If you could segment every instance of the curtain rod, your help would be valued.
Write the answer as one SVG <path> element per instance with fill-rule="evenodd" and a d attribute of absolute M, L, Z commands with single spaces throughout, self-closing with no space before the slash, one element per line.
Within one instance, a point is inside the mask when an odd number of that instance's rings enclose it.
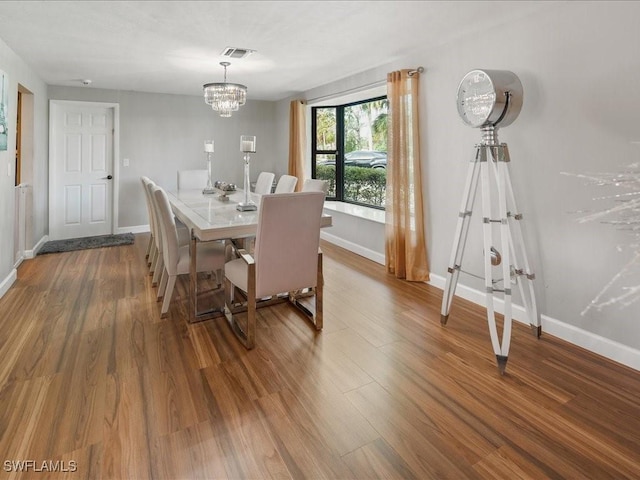
<path fill-rule="evenodd" d="M 342 91 L 329 94 L 322 96 L 317 97 L 306 100 L 306 104 L 312 103 L 344 95 L 351 93 L 355 93 L 366 89 L 385 85 L 387 80 L 378 80 L 378 81 L 356 87 Z"/>
<path fill-rule="evenodd" d="M 381 86 L 386 84 L 386 79 L 384 80 L 380 80 L 367 84 L 342 91 L 313 98 L 304 101 L 308 104 L 313 103 L 332 98 L 352 93 L 356 93 L 363 90 L 370 88 Z M 420 66 L 415 69 L 408 72 L 408 76 L 412 76 L 418 73 L 424 73 L 424 68 Z"/>

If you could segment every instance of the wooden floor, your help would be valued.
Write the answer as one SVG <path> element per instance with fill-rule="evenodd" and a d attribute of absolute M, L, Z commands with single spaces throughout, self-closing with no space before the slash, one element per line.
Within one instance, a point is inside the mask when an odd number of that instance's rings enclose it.
<path fill-rule="evenodd" d="M 39 256 L 20 265 L 17 282 L 0 301 L 0 478 L 235 479 L 348 479 L 393 478 L 403 479 L 528 478 L 601 479 L 640 478 L 640 373 L 611 362 L 545 334 L 538 341 L 526 327 L 515 323 L 507 374 L 499 376 L 482 309 L 456 297 L 447 327 L 439 323 L 441 291 L 428 285 L 404 283 L 386 275 L 382 266 L 325 243 L 325 329 L 317 334 L 295 309 L 285 304 L 260 310 L 256 349 L 246 352 L 223 321 L 186 324 L 186 281 L 179 282 L 168 318 L 159 319 L 159 307 L 143 257 L 148 237 L 137 234 L 135 245 Z M 20 460 L 32 460 L 26 475 L 11 471 Z M 46 468 L 76 470 L 68 473 L 47 473 Z"/>

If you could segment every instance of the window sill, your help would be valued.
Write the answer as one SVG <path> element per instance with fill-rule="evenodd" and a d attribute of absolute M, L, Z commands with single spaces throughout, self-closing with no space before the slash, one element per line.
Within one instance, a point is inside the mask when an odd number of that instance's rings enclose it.
<path fill-rule="evenodd" d="M 385 211 L 373 208 L 366 207 L 343 202 L 331 201 L 325 201 L 324 207 L 325 209 L 360 218 L 362 218 L 376 223 L 385 224 Z"/>

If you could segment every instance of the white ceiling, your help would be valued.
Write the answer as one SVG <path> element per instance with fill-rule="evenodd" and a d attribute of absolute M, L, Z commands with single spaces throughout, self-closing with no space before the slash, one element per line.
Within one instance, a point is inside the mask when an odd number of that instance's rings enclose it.
<path fill-rule="evenodd" d="M 203 83 L 222 81 L 224 71 L 218 62 L 226 60 L 220 55 L 226 46 L 257 50 L 254 54 L 244 59 L 231 59 L 226 80 L 247 85 L 250 99 L 277 100 L 388 63 L 414 50 L 425 50 L 548 7 L 552 2 L 528 1 L 413 1 L 35 1 L 0 1 L 0 38 L 50 85 L 81 86 L 81 79 L 92 79 L 91 88 L 98 88 L 192 95 L 201 95 Z"/>

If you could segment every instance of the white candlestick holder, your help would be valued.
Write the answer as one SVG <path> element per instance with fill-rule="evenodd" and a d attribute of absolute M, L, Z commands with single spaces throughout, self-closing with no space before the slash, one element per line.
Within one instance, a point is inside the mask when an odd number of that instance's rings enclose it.
<path fill-rule="evenodd" d="M 212 178 L 212 157 L 214 150 L 214 144 L 213 140 L 208 140 L 210 141 L 205 141 L 204 149 L 207 155 L 207 172 L 208 170 L 207 186 L 203 190 L 203 194 L 212 194 L 217 193 L 213 185 Z"/>
<path fill-rule="evenodd" d="M 244 163 L 244 201 L 239 203 L 236 208 L 240 211 L 252 211 L 257 210 L 257 205 L 251 200 L 250 187 L 250 153 L 255 153 L 256 149 L 256 136 L 242 135 L 240 139 L 240 150 L 244 153 L 243 157 Z"/>

